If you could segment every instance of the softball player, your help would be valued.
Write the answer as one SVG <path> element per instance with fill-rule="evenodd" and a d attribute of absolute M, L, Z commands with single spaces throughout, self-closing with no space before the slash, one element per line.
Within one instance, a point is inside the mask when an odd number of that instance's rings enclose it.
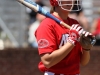
<path fill-rule="evenodd" d="M 44 19 L 39 26 L 36 31 L 35 34 L 38 44 L 38 49 L 41 60 L 41 61 L 38 66 L 40 70 L 40 71 L 44 72 L 44 75 L 80 75 L 80 63 L 81 65 L 85 65 L 89 62 L 90 56 L 90 50 L 93 45 L 89 44 L 88 45 L 84 45 L 83 43 L 79 41 L 81 37 L 80 36 L 80 35 L 84 35 L 86 37 L 90 35 L 91 37 L 92 35 L 92 34 L 88 32 L 84 31 L 84 30 L 79 24 L 76 20 L 72 19 L 69 16 L 68 18 L 68 14 L 72 9 L 75 4 L 75 1 L 76 1 L 77 4 L 75 5 L 79 5 L 79 1 L 78 0 L 50 0 L 50 2 L 52 6 L 53 10 L 52 11 L 52 15 L 59 19 L 63 21 L 67 24 L 71 26 L 70 30 L 61 25 L 60 25 L 53 20 L 49 18 Z M 87 41 L 84 40 L 85 44 Z M 82 42 L 82 39 L 81 40 Z"/>

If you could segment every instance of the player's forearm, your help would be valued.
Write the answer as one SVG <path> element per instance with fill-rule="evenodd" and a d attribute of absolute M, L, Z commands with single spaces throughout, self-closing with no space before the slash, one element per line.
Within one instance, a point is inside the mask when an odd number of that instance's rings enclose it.
<path fill-rule="evenodd" d="M 44 56 L 41 57 L 42 61 L 44 63 L 45 67 L 49 68 L 55 65 L 56 64 L 61 61 L 62 59 L 64 59 L 69 53 L 73 49 L 74 46 L 71 44 L 70 43 L 67 43 L 63 46 L 60 49 L 56 50 L 50 54 L 46 54 Z M 46 56 L 45 56 L 46 55 Z"/>
<path fill-rule="evenodd" d="M 88 63 L 90 59 L 90 51 L 83 50 L 83 52 L 81 58 L 81 65 L 83 65 L 83 66 L 87 64 L 88 64 Z"/>

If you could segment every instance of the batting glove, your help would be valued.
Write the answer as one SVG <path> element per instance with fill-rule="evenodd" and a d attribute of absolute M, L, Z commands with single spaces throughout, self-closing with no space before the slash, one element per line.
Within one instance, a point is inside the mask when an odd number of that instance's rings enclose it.
<path fill-rule="evenodd" d="M 69 32 L 69 37 L 67 41 L 74 45 L 75 45 L 78 40 L 79 42 L 79 38 L 82 34 L 84 30 L 82 27 L 77 24 L 73 24 L 70 29 Z"/>
<path fill-rule="evenodd" d="M 91 33 L 87 32 L 84 31 L 81 37 L 80 38 L 80 43 L 83 49 L 87 51 L 91 50 L 91 49 L 96 42 L 95 35 L 94 37 Z"/>

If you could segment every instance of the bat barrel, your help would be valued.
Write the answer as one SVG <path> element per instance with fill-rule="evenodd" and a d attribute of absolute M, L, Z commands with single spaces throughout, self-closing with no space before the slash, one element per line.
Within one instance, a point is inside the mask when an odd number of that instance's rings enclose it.
<path fill-rule="evenodd" d="M 44 9 L 33 1 L 31 0 L 19 0 L 17 1 L 28 7 L 36 12 L 44 15 L 45 16 L 50 18 L 54 20 L 58 23 L 62 25 L 63 25 L 69 29 L 70 29 L 70 26 L 65 23 L 62 21 L 55 17 Z"/>

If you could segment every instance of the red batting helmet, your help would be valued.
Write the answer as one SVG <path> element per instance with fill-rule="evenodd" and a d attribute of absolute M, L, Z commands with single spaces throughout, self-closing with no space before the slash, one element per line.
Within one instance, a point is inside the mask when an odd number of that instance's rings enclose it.
<path fill-rule="evenodd" d="M 58 4 L 57 0 L 50 0 L 50 4 L 53 6 L 58 6 Z"/>

